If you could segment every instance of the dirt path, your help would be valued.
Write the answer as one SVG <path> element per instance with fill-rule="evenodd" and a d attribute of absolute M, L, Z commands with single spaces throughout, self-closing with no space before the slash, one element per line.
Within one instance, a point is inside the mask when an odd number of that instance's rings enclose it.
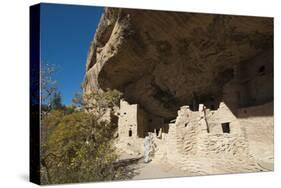
<path fill-rule="evenodd" d="M 143 163 L 141 160 L 135 167 L 135 171 L 137 175 L 133 177 L 134 180 L 141 179 L 150 179 L 157 178 L 176 177 L 185 176 L 184 172 L 171 166 L 172 165 L 158 163 L 153 161 L 149 163 Z"/>

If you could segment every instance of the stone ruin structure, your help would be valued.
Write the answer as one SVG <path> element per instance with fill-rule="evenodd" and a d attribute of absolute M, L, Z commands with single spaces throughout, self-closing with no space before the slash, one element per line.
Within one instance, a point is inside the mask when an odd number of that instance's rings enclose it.
<path fill-rule="evenodd" d="M 195 175 L 201 174 L 204 175 L 209 174 L 241 171 L 245 172 L 269 170 L 257 163 L 256 160 L 262 160 L 269 163 L 273 163 L 273 144 L 272 131 L 273 118 L 268 118 L 264 120 L 268 125 L 262 125 L 258 123 L 259 119 L 246 118 L 245 113 L 252 115 L 256 113 L 269 112 L 272 104 L 270 103 L 253 107 L 239 109 L 239 115 L 235 116 L 229 108 L 224 102 L 220 102 L 218 109 L 208 109 L 204 104 L 199 104 L 198 111 L 192 111 L 189 106 L 182 106 L 178 111 L 177 118 L 168 123 L 165 123 L 159 119 L 152 121 L 148 115 L 136 104 L 131 104 L 121 99 L 118 126 L 119 142 L 123 152 L 129 152 L 131 155 L 144 153 L 143 149 L 144 137 L 150 133 L 153 135 L 156 146 L 156 151 L 153 160 L 157 160 L 163 163 L 167 162 L 179 167 L 183 170 L 188 170 L 193 169 L 197 165 L 194 171 L 188 172 Z M 257 124 L 267 128 L 265 130 L 256 130 Z M 264 154 L 264 159 L 259 158 Z M 250 139 L 248 137 L 257 137 Z"/>
<path fill-rule="evenodd" d="M 152 160 L 162 163 L 170 163 L 186 171 L 191 175 L 220 173 L 264 171 L 273 169 L 273 22 L 271 18 L 186 13 L 173 12 L 124 9 L 106 8 L 90 48 L 86 69 L 86 74 L 83 92 L 88 93 L 98 89 L 117 89 L 124 93 L 124 98 L 120 102 L 119 110 L 114 113 L 118 118 L 118 136 L 116 145 L 121 151 L 133 156 L 143 155 L 144 151 L 143 140 L 150 132 L 153 136 L 153 142 L 155 150 Z"/>

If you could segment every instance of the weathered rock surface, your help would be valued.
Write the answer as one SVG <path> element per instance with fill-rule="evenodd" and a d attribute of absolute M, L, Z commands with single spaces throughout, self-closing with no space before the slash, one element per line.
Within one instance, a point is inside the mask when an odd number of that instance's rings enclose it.
<path fill-rule="evenodd" d="M 97 89 L 118 89 L 123 92 L 127 101 L 139 104 L 149 113 L 168 119 L 175 118 L 176 113 L 180 106 L 191 104 L 194 97 L 199 97 L 203 100 L 210 96 L 221 97 L 223 85 L 229 81 L 230 70 L 237 65 L 254 57 L 262 51 L 272 48 L 273 28 L 273 22 L 271 18 L 264 18 L 201 14 L 143 10 L 105 8 L 103 15 L 90 48 L 86 69 L 86 76 L 84 86 L 85 92 L 90 92 Z"/>

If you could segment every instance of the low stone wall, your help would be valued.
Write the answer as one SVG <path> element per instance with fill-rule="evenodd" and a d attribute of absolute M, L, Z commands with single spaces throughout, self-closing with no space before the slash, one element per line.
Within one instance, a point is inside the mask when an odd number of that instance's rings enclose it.
<path fill-rule="evenodd" d="M 242 135 L 232 134 L 233 135 L 225 134 L 209 134 L 202 137 L 201 136 L 200 141 L 198 144 L 200 149 L 200 153 L 203 155 L 208 156 L 210 155 L 217 156 L 221 155 L 226 156 L 224 155 L 233 156 L 238 156 L 236 157 L 248 155 L 248 145 L 245 139 Z"/>

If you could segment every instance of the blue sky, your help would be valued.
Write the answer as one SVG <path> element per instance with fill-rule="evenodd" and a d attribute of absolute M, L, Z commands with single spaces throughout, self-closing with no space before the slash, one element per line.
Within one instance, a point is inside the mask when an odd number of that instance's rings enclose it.
<path fill-rule="evenodd" d="M 78 91 L 84 78 L 86 61 L 89 47 L 92 40 L 101 15 L 103 10 L 103 7 L 81 6 L 50 4 L 42 4 L 41 9 L 41 62 L 56 65 L 57 69 L 57 73 L 54 75 L 54 79 L 58 81 L 58 88 L 62 95 L 62 100 L 63 104 L 70 104 L 74 93 Z"/>

